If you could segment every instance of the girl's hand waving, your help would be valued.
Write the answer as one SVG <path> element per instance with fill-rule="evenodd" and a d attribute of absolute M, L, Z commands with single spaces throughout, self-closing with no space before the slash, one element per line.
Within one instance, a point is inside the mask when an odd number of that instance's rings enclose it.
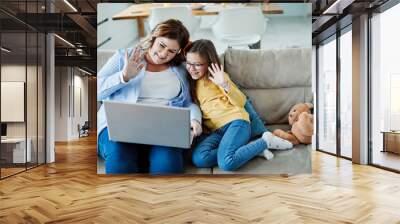
<path fill-rule="evenodd" d="M 224 71 L 222 66 L 219 67 L 217 64 L 213 63 L 208 68 L 210 75 L 209 79 L 215 84 L 219 86 L 220 86 L 226 90 L 227 90 L 228 84 L 224 77 Z"/>

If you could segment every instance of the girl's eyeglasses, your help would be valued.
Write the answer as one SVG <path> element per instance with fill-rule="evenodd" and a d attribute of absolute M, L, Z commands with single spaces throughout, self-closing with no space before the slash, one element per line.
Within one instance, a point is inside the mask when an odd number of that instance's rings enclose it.
<path fill-rule="evenodd" d="M 193 63 L 195 64 L 189 63 L 187 61 L 186 66 L 189 70 L 190 67 L 194 67 L 196 70 L 200 70 L 205 63 L 199 64 L 201 63 Z"/>

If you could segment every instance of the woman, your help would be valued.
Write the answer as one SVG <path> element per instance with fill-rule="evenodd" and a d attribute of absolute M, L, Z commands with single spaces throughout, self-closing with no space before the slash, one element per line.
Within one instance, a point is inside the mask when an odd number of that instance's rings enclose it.
<path fill-rule="evenodd" d="M 98 100 L 112 100 L 136 103 L 141 103 L 182 107 L 190 107 L 191 125 L 195 137 L 201 134 L 201 113 L 199 109 L 191 100 L 185 67 L 182 63 L 184 59 L 183 50 L 189 43 L 189 33 L 180 21 L 171 19 L 158 24 L 152 31 L 148 39 L 134 49 L 122 49 L 111 57 L 98 74 Z M 153 174 L 160 174 L 179 173 L 183 172 L 183 162 L 182 149 L 168 147 L 126 143 L 110 141 L 108 134 L 103 105 L 98 112 L 98 153 L 105 161 L 105 170 L 107 174 L 116 173 L 126 173 L 149 172 Z"/>

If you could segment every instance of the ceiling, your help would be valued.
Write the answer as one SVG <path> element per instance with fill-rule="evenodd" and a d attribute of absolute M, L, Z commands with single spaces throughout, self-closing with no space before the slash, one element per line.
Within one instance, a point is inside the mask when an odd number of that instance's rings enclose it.
<path fill-rule="evenodd" d="M 45 0 L 40 1 L 34 0 L 0 0 L 0 25 L 2 32 L 1 39 L 2 45 L 13 50 L 6 55 L 2 52 L 6 57 L 1 58 L 4 61 L 18 63 L 23 63 L 27 60 L 37 57 L 37 51 L 44 49 L 44 45 L 36 42 L 43 40 L 44 36 L 37 37 L 40 33 L 47 32 L 53 32 L 62 38 L 55 37 L 55 43 L 56 65 L 72 65 L 84 68 L 92 73 L 96 73 L 96 28 L 97 24 L 96 5 L 101 1 L 95 0 L 69 0 L 70 6 L 64 0 L 47 0 L 47 6 Z M 62 40 L 63 39 L 74 45 L 69 44 Z M 72 60 L 75 64 L 70 64 Z M 51 9 L 52 13 L 48 13 Z"/>
<path fill-rule="evenodd" d="M 319 43 L 330 36 L 334 34 L 339 30 L 351 24 L 354 17 L 358 17 L 360 15 L 364 13 L 372 12 L 390 0 L 332 0 L 330 1 L 319 1 L 313 2 L 313 9 L 312 30 L 313 44 Z"/>

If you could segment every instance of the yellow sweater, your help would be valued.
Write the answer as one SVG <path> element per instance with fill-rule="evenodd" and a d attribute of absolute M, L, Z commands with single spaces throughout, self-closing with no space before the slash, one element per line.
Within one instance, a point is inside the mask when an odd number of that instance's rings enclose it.
<path fill-rule="evenodd" d="M 234 120 L 238 119 L 242 119 L 250 122 L 249 120 L 249 116 L 244 107 L 246 101 L 246 97 L 229 78 L 228 74 L 225 73 L 225 80 L 227 80 L 229 84 L 229 91 L 227 92 L 221 87 L 216 85 L 210 80 L 204 77 L 196 82 L 196 96 L 201 108 L 203 119 L 203 123 L 206 127 L 212 131 L 214 131 L 220 128 L 226 124 Z"/>

